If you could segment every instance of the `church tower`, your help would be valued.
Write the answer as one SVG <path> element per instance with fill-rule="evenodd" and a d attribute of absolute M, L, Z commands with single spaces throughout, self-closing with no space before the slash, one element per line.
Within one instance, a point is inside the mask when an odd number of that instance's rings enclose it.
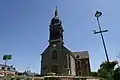
<path fill-rule="evenodd" d="M 50 72 L 55 73 L 60 75 L 63 74 L 70 74 L 70 56 L 69 56 L 71 52 L 72 51 L 69 51 L 65 46 L 64 48 L 63 35 L 63 31 L 62 22 L 59 18 L 58 14 L 57 7 L 56 7 L 54 15 L 54 17 L 53 17 L 49 26 L 49 45 L 41 55 L 42 55 L 41 66 L 41 73 L 42 75 L 46 75 L 48 73 L 52 73 Z"/>
<path fill-rule="evenodd" d="M 50 50 L 49 51 L 51 55 L 51 64 L 52 62 L 51 66 L 50 71 L 55 73 L 60 74 L 60 70 L 61 66 L 62 65 L 60 61 L 61 61 L 61 51 L 63 44 L 63 33 L 62 22 L 59 18 L 57 8 L 57 6 L 55 10 L 54 16 L 51 21 L 49 28 L 49 35 L 50 33 L 49 38 L 49 43 L 50 49 L 49 47 Z"/>

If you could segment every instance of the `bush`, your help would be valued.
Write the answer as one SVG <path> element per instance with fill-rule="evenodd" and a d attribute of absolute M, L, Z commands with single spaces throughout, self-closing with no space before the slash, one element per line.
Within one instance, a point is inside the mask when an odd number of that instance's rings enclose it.
<path fill-rule="evenodd" d="M 73 80 L 81 80 L 78 78 L 73 78 Z"/>
<path fill-rule="evenodd" d="M 18 77 L 16 77 L 16 80 L 20 80 L 20 78 Z"/>
<path fill-rule="evenodd" d="M 14 78 L 9 79 L 12 80 L 14 80 Z"/>
<path fill-rule="evenodd" d="M 45 80 L 61 80 L 57 77 L 47 77 L 45 78 L 43 79 Z"/>
<path fill-rule="evenodd" d="M 27 78 L 26 80 L 33 80 L 31 78 Z"/>

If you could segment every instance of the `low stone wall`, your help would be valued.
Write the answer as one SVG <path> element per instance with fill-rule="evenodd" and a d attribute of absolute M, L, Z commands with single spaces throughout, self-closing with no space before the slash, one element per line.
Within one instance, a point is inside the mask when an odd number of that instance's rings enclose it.
<path fill-rule="evenodd" d="M 15 77 L 0 77 L 0 80 L 4 80 L 2 79 L 9 80 L 102 80 L 102 79 L 95 77 L 91 77 L 87 76 L 89 77 L 85 76 L 87 77 L 83 76 L 85 77 L 73 76 L 51 76 L 37 77 L 33 77 L 21 76 L 17 76 Z"/>

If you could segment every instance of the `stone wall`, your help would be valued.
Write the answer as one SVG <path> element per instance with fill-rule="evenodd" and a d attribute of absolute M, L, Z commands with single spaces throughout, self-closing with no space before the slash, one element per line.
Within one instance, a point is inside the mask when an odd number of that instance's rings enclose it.
<path fill-rule="evenodd" d="M 75 61 L 71 55 L 70 57 L 70 61 L 71 71 L 71 75 L 76 75 L 75 62 Z"/>
<path fill-rule="evenodd" d="M 97 78 L 93 77 L 78 77 L 74 76 L 76 77 L 72 76 L 53 76 L 52 78 L 52 76 L 38 77 L 32 77 L 22 76 L 18 76 L 16 77 L 0 77 L 0 80 L 5 80 L 3 79 L 7 80 L 102 80 L 102 79 L 95 77 Z M 28 79 L 28 78 L 29 78 L 30 79 Z"/>

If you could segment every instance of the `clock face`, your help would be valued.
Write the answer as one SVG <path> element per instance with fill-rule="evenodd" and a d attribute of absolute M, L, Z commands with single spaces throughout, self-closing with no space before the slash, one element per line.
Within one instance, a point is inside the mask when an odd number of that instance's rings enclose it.
<path fill-rule="evenodd" d="M 56 47 L 56 44 L 53 44 L 53 47 Z"/>

